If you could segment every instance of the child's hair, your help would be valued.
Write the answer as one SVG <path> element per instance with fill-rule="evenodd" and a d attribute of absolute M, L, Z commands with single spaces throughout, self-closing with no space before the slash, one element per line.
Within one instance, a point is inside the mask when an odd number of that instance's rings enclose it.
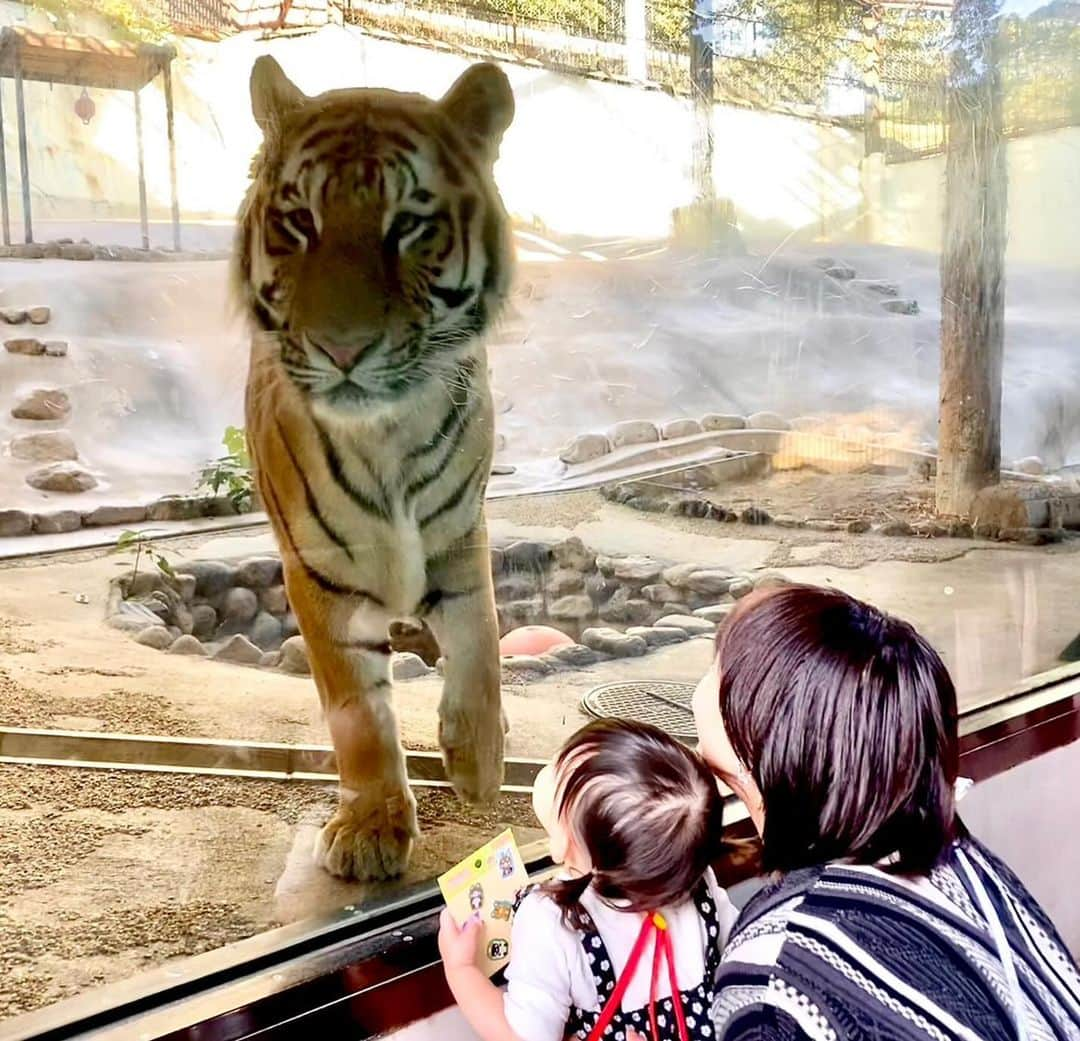
<path fill-rule="evenodd" d="M 623 902 L 629 910 L 644 912 L 684 902 L 722 851 L 722 800 L 714 776 L 696 754 L 659 729 L 646 724 L 606 719 L 591 723 L 571 737 L 556 759 L 557 790 L 554 811 L 592 865 L 592 871 L 576 879 L 552 882 L 544 888 L 562 909 L 565 923 L 580 930 L 587 925 L 579 900 L 590 886 L 606 903 Z"/>

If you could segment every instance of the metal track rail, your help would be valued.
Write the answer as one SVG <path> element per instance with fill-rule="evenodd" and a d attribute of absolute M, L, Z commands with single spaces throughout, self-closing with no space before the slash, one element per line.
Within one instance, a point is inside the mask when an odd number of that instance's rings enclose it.
<path fill-rule="evenodd" d="M 203 739 L 0 727 L 0 763 L 169 773 L 327 783 L 338 780 L 333 747 L 262 742 L 218 741 Z M 430 788 L 450 788 L 439 753 L 411 751 L 406 754 L 407 772 L 411 786 Z M 535 778 L 547 761 L 539 759 L 506 758 L 503 794 L 530 793 Z"/>

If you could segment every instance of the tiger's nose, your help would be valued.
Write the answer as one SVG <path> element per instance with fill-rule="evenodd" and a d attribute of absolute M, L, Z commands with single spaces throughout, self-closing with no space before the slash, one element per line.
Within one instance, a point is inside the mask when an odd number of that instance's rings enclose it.
<path fill-rule="evenodd" d="M 361 338 L 351 338 L 346 341 L 339 341 L 328 335 L 313 336 L 309 334 L 307 338 L 311 344 L 326 355 L 341 371 L 346 372 L 352 369 L 361 355 L 372 344 L 364 342 Z"/>

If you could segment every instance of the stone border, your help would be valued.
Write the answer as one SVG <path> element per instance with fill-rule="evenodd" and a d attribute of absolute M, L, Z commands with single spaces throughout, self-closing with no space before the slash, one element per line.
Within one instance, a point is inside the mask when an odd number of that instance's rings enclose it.
<path fill-rule="evenodd" d="M 230 250 L 182 251 L 176 252 L 159 248 L 144 249 L 125 246 L 95 245 L 84 239 L 78 242 L 68 239 L 59 239 L 41 243 L 27 243 L 0 246 L 0 259 L 59 259 L 77 261 L 91 261 L 96 260 L 138 262 L 163 262 L 217 260 L 227 260 L 232 255 Z"/>
<path fill-rule="evenodd" d="M 601 495 L 608 501 L 647 513 L 659 513 L 713 520 L 724 523 L 740 522 L 752 526 L 770 525 L 781 528 L 823 533 L 867 534 L 894 537 L 985 539 L 1000 542 L 1012 542 L 1035 546 L 1054 544 L 1065 540 L 1067 533 L 1063 527 L 1001 527 L 985 522 L 924 520 L 913 523 L 901 519 L 878 524 L 862 519 L 847 521 L 799 518 L 792 515 L 773 515 L 759 506 L 751 506 L 735 512 L 702 496 L 685 494 L 673 500 L 644 494 L 629 482 L 601 486 Z"/>
<path fill-rule="evenodd" d="M 8 537 L 68 533 L 84 528 L 98 528 L 112 526 L 141 524 L 146 522 L 183 521 L 204 518 L 238 516 L 239 512 L 226 496 L 183 496 L 175 495 L 160 498 L 146 505 L 113 506 L 101 505 L 89 510 L 67 509 L 39 512 L 11 509 L 0 509 L 0 537 Z"/>
<path fill-rule="evenodd" d="M 536 657 L 511 655 L 502 656 L 503 683 L 520 683 L 618 658 L 640 657 L 653 650 L 699 637 L 711 637 L 736 600 L 761 585 L 787 581 L 775 573 L 752 576 L 711 564 L 670 564 L 645 556 L 602 556 L 573 537 L 559 541 L 519 540 L 491 548 L 491 561 L 498 606 L 500 634 L 523 625 L 545 624 L 565 631 L 574 642 Z M 201 561 L 178 563 L 174 577 L 151 569 L 119 577 L 111 582 L 106 619 L 112 626 L 132 633 L 136 641 L 159 650 L 303 675 L 311 673 L 306 648 L 287 600 L 279 557 L 268 555 L 235 561 Z M 441 662 L 409 652 L 394 654 L 392 667 L 395 680 L 407 680 L 441 672 Z M 407 637 L 390 636 L 396 650 L 424 644 L 414 626 Z"/>

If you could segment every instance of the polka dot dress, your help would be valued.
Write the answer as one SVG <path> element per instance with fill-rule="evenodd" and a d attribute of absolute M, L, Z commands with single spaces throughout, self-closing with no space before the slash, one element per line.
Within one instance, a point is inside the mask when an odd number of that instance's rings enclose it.
<path fill-rule="evenodd" d="M 705 924 L 709 939 L 704 977 L 698 987 L 680 992 L 689 1041 L 714 1041 L 714 1033 L 709 1013 L 714 1001 L 714 983 L 720 960 L 719 938 L 721 926 L 719 911 L 703 883 L 694 894 L 695 907 Z M 648 1041 L 678 1041 L 678 1028 L 672 999 L 668 997 L 656 1002 L 657 1021 L 660 1037 L 652 1037 L 648 1006 L 633 1011 L 619 1010 L 606 1031 L 603 1041 L 626 1041 L 627 1031 L 632 1030 Z M 586 915 L 589 927 L 582 934 L 582 943 L 594 980 L 602 1008 L 616 987 L 617 981 L 612 963 L 603 941 L 592 922 Z M 601 1012 L 572 1008 L 566 1035 L 583 1039 L 587 1038 L 600 1019 Z"/>

